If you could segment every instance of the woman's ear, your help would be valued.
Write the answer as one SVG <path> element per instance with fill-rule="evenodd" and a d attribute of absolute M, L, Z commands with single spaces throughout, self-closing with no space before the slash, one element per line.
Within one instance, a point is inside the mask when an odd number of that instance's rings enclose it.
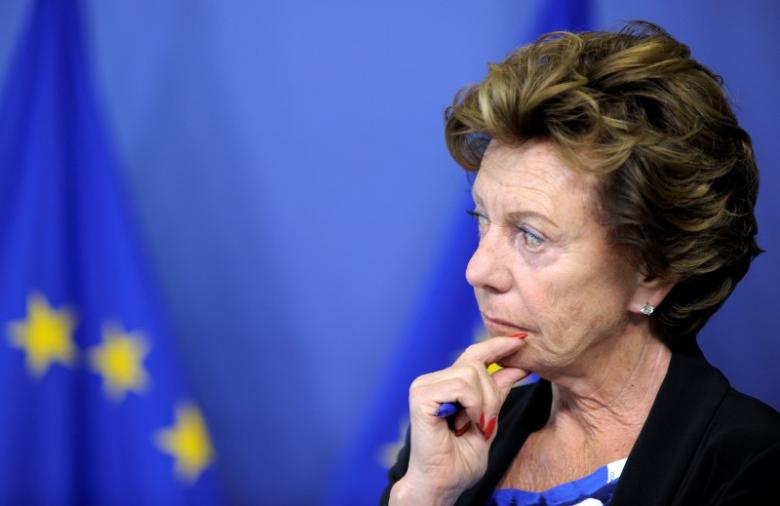
<path fill-rule="evenodd" d="M 633 313 L 642 313 L 646 315 L 651 314 L 654 309 L 660 305 L 676 283 L 676 281 L 672 281 L 648 274 L 640 271 L 637 275 L 637 287 L 630 302 L 629 311 Z"/>

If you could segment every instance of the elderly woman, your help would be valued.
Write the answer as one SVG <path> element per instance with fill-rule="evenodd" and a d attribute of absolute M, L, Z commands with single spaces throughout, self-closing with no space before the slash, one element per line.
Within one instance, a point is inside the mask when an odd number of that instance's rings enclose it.
<path fill-rule="evenodd" d="M 634 22 L 618 33 L 555 33 L 513 52 L 503 63 L 490 66 L 486 80 L 461 92 L 446 115 L 446 139 L 452 155 L 464 168 L 477 174 L 472 188 L 481 242 L 466 271 L 491 338 L 468 348 L 449 368 L 418 377 L 410 388 L 410 437 L 391 471 L 383 502 L 400 505 L 477 504 L 609 504 L 620 505 L 757 504 L 778 496 L 771 486 L 780 470 L 780 415 L 773 409 L 732 389 L 721 373 L 706 362 L 696 344 L 696 334 L 730 294 L 760 250 L 754 239 L 757 229 L 754 213 L 758 178 L 749 136 L 738 124 L 725 98 L 719 77 L 691 58 L 688 48 L 654 25 Z M 441 406 L 455 401 L 461 410 L 448 419 L 441 417 Z M 538 383 L 511 388 L 531 371 L 543 378 Z M 494 361 L 504 368 L 491 375 L 486 367 Z"/>

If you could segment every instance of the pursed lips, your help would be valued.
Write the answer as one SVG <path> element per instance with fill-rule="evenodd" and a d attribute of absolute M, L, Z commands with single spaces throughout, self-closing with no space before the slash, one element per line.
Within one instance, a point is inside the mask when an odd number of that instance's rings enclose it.
<path fill-rule="evenodd" d="M 508 335 L 514 332 L 521 331 L 530 332 L 531 329 L 508 321 L 493 317 L 483 312 L 481 313 L 486 327 L 490 330 L 500 334 Z"/>

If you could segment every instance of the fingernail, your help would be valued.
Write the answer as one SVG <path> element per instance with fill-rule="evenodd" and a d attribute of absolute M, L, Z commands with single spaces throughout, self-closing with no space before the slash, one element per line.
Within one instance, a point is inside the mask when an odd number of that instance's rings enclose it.
<path fill-rule="evenodd" d="M 523 339 L 527 337 L 529 335 L 525 332 L 518 332 L 513 334 L 509 337 L 511 337 L 519 339 Z"/>
<path fill-rule="evenodd" d="M 488 422 L 487 426 L 483 432 L 484 438 L 487 442 L 490 439 L 495 429 L 497 419 L 498 418 L 494 417 Z"/>
<path fill-rule="evenodd" d="M 464 426 L 459 429 L 456 429 L 455 432 L 456 437 L 460 437 L 468 431 L 471 426 L 471 421 L 468 421 Z"/>
<path fill-rule="evenodd" d="M 480 416 L 479 425 L 480 431 L 484 432 L 484 413 L 481 413 Z"/>

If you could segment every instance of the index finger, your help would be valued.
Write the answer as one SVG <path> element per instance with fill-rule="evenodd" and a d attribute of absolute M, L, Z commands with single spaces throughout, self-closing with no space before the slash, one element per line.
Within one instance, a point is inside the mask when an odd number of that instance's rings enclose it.
<path fill-rule="evenodd" d="M 524 344 L 525 333 L 519 333 L 511 337 L 493 337 L 479 343 L 470 345 L 456 360 L 453 365 L 459 365 L 476 362 L 480 362 L 487 366 L 488 364 L 496 362 L 518 351 Z"/>

